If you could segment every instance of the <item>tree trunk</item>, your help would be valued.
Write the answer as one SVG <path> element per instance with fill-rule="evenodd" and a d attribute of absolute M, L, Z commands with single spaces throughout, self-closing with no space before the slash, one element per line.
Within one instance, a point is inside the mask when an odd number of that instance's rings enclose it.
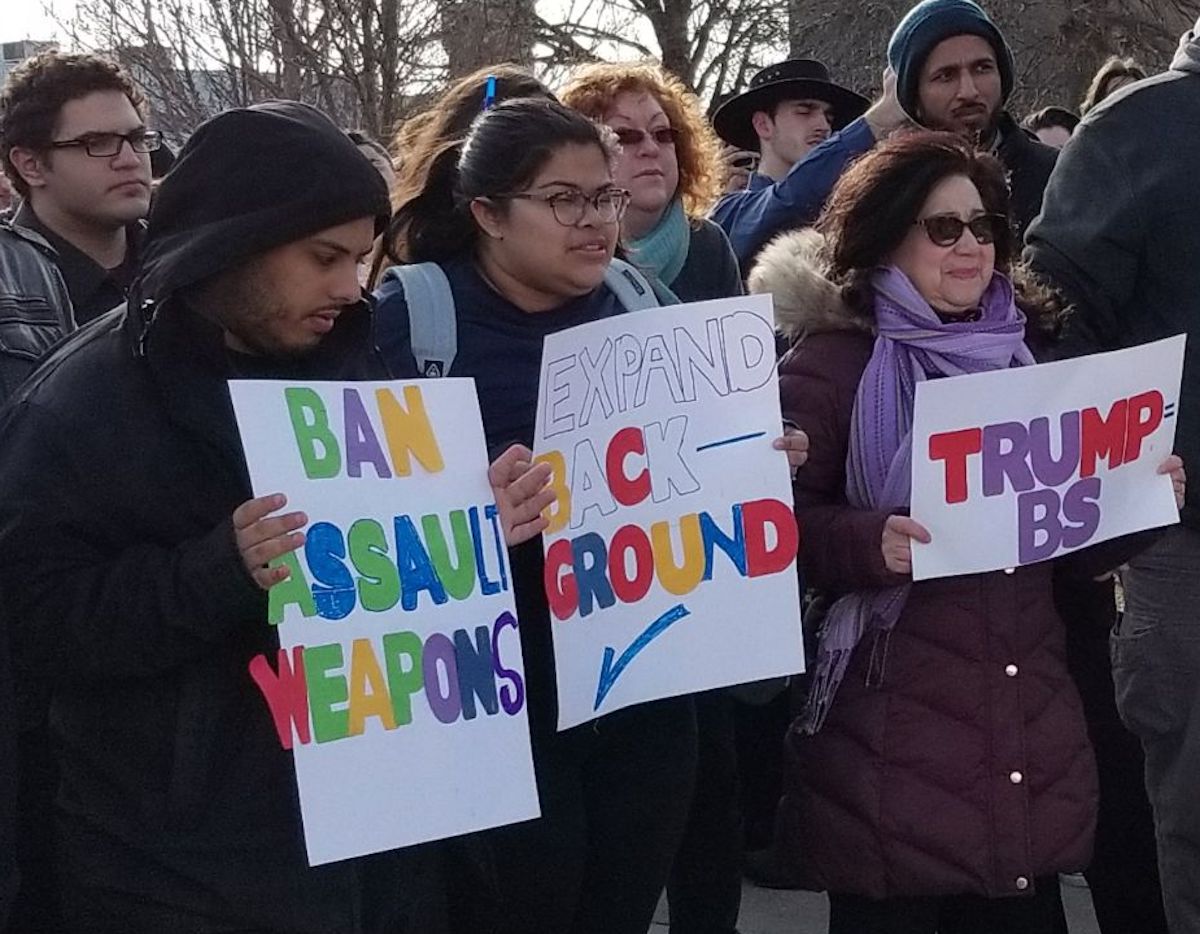
<path fill-rule="evenodd" d="M 455 79 L 487 65 L 509 62 L 525 65 L 532 64 L 536 17 L 533 0 L 440 0 L 439 7 L 443 35 L 442 43 L 447 54 L 450 80 Z"/>

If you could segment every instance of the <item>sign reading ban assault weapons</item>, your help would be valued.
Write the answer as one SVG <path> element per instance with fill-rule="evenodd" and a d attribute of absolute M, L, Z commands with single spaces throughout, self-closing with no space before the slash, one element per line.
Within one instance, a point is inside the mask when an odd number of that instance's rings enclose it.
<path fill-rule="evenodd" d="M 255 495 L 284 492 L 290 509 L 308 513 L 305 545 L 282 559 L 291 576 L 270 591 L 269 622 L 278 628 L 280 652 L 254 658 L 249 672 L 264 696 L 284 747 L 293 750 L 309 859 L 314 865 L 533 818 L 539 814 L 525 709 L 525 684 L 507 555 L 488 479 L 486 450 L 475 389 L 471 380 L 445 379 L 411 383 L 309 383 L 234 381 L 230 387 Z"/>

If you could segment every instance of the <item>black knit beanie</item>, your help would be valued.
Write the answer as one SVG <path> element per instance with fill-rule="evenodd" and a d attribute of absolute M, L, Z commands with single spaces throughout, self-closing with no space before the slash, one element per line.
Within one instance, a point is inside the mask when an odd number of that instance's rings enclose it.
<path fill-rule="evenodd" d="M 224 112 L 203 123 L 191 136 L 155 195 L 142 255 L 142 273 L 137 288 L 139 300 L 164 299 L 168 294 L 237 266 L 253 256 L 349 221 L 371 216 L 377 235 L 385 229 L 390 215 L 389 191 L 379 173 L 340 129 L 316 108 L 294 101 L 271 101 Z"/>

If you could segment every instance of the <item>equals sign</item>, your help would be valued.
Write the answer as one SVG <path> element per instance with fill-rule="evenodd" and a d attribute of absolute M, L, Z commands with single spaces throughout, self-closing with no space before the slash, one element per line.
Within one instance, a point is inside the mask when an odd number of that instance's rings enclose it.
<path fill-rule="evenodd" d="M 1164 419 L 1173 417 L 1175 413 L 1175 403 L 1170 403 L 1165 406 L 1163 416 Z"/>

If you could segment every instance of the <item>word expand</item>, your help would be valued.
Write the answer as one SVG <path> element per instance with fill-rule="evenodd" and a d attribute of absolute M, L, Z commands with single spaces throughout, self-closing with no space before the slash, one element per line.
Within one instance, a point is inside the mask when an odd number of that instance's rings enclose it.
<path fill-rule="evenodd" d="M 1098 461 L 1105 460 L 1110 470 L 1139 459 L 1143 441 L 1157 429 L 1164 418 L 1164 399 L 1160 392 L 1153 390 L 1115 401 L 1105 416 L 1095 407 L 1062 413 L 1058 427 L 1059 455 L 1053 454 L 1051 420 L 1042 416 L 1027 423 L 1011 421 L 935 434 L 929 437 L 929 459 L 944 463 L 945 501 L 949 504 L 964 503 L 970 498 L 968 464 L 976 455 L 981 458 L 981 492 L 984 497 L 1003 495 L 1009 487 L 1017 493 L 1018 553 L 1022 565 L 1051 558 L 1061 547 L 1078 548 L 1092 538 L 1100 523 L 1101 478 L 1096 475 Z M 1058 488 L 1074 480 L 1060 495 Z"/>
<path fill-rule="evenodd" d="M 546 438 L 589 426 L 599 411 L 605 419 L 646 405 L 652 389 L 661 384 L 675 404 L 695 402 L 703 392 L 719 398 L 740 392 L 751 392 L 764 386 L 774 372 L 774 331 L 770 322 L 752 312 L 739 311 L 705 320 L 703 343 L 687 327 L 675 327 L 670 335 L 657 333 L 640 338 L 628 333 L 605 338 L 598 348 L 585 347 L 577 353 L 546 361 L 543 376 L 546 386 L 542 419 Z"/>

